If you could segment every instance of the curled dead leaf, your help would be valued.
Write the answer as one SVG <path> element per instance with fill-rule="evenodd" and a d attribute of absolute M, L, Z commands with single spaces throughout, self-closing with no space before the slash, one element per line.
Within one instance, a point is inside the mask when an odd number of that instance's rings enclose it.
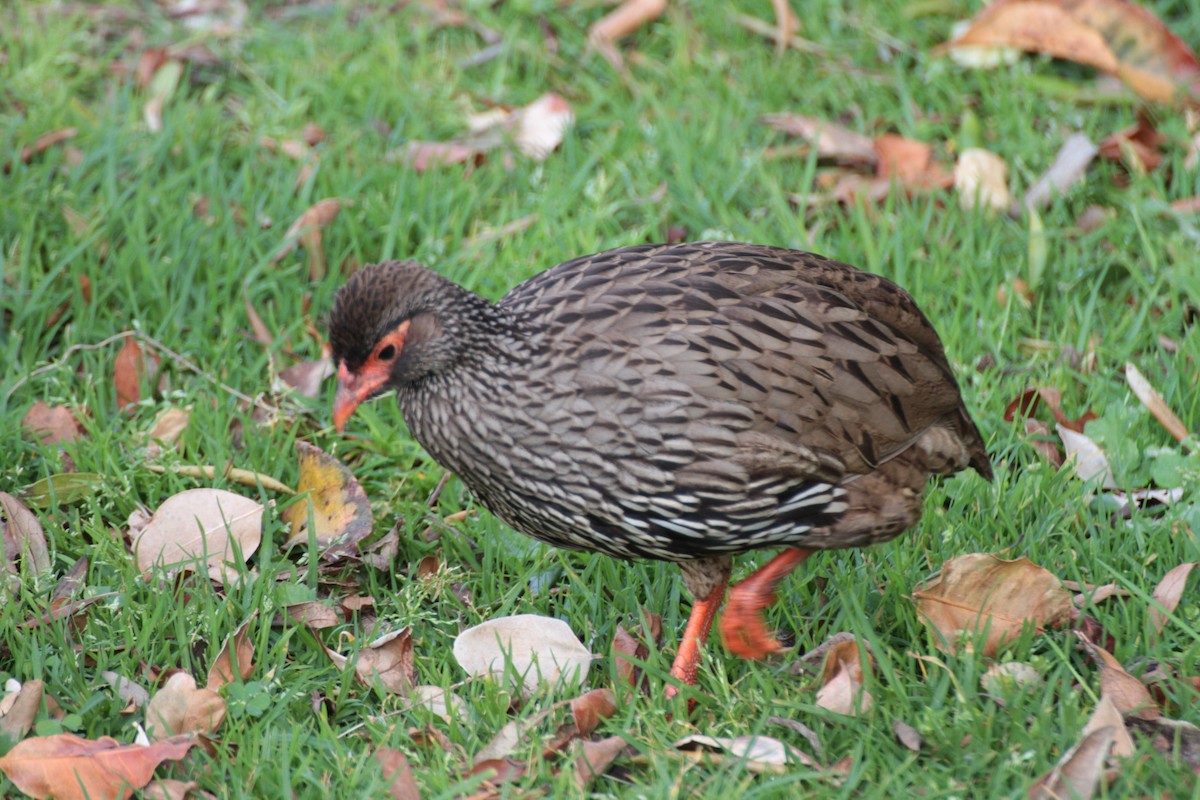
<path fill-rule="evenodd" d="M 935 644 L 944 651 L 953 652 L 958 648 L 961 633 L 983 634 L 982 654 L 992 658 L 1006 642 L 1017 637 L 1027 625 L 1033 625 L 1038 632 L 1066 624 L 1070 618 L 1071 596 L 1054 575 L 1024 558 L 1008 561 L 989 554 L 976 553 L 957 557 L 945 563 L 939 574 L 916 587 L 912 595 L 922 619 L 935 633 Z"/>
<path fill-rule="evenodd" d="M 869 710 L 873 704 L 873 697 L 863 686 L 864 671 L 858 639 L 839 642 L 829 649 L 824 660 L 822 685 L 816 696 L 816 705 L 839 714 L 857 716 Z M 868 652 L 868 673 L 873 667 L 873 658 Z"/>
<path fill-rule="evenodd" d="M 292 528 L 285 546 L 306 542 L 311 535 L 322 550 L 327 549 L 336 542 L 339 548 L 351 547 L 372 533 L 374 519 L 370 504 L 362 488 L 349 469 L 336 458 L 305 442 L 296 442 L 296 448 L 300 465 L 299 493 L 308 493 L 307 503 L 302 499 L 286 508 L 281 516 Z M 313 529 L 309 529 L 310 512 Z"/>
<path fill-rule="evenodd" d="M 1034 784 L 1028 792 L 1029 800 L 1059 800 L 1063 798 L 1075 798 L 1079 800 L 1089 800 L 1094 794 L 1101 778 L 1103 767 L 1116 735 L 1114 727 L 1101 727 L 1087 735 L 1077 744 L 1065 753 L 1053 769 Z"/>
<path fill-rule="evenodd" d="M 52 407 L 42 401 L 36 401 L 21 421 L 21 427 L 48 447 L 74 441 L 83 435 L 83 431 L 71 410 L 65 406 Z"/>
<path fill-rule="evenodd" d="M 1116 708 L 1124 715 L 1132 715 L 1146 719 L 1154 719 L 1162 715 L 1146 687 L 1141 681 L 1129 674 L 1115 657 L 1106 650 L 1093 643 L 1086 635 L 1079 631 L 1075 631 L 1075 635 L 1100 669 L 1101 696 L 1109 698 Z"/>
<path fill-rule="evenodd" d="M 253 674 L 255 649 L 247 633 L 251 620 L 247 620 L 232 636 L 227 639 L 218 655 L 210 667 L 207 679 L 207 688 L 214 690 L 230 683 L 244 681 Z"/>
<path fill-rule="evenodd" d="M 178 672 L 170 676 L 165 685 L 151 697 L 146 707 L 146 728 L 153 741 L 164 741 L 175 735 L 195 733 L 211 735 L 219 729 L 226 715 L 226 702 L 212 688 L 198 688 L 195 679 L 186 672 Z"/>
<path fill-rule="evenodd" d="M 1148 620 L 1156 635 L 1161 633 L 1168 619 L 1168 615 L 1175 611 L 1181 599 L 1190 573 L 1197 566 L 1197 562 L 1186 562 L 1173 568 L 1166 573 L 1154 591 L 1151 605 L 1148 610 Z"/>

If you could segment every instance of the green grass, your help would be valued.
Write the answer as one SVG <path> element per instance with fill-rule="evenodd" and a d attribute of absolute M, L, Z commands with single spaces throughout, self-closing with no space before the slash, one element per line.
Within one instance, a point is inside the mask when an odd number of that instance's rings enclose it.
<path fill-rule="evenodd" d="M 458 67 L 485 44 L 464 28 L 437 29 L 415 10 L 385 13 L 384 5 L 253 5 L 244 29 L 228 40 L 204 39 L 220 62 L 190 67 L 151 134 L 141 118 L 145 94 L 112 70 L 147 47 L 183 42 L 189 35 L 148 2 L 91 17 L 21 0 L 0 10 L 0 491 L 14 492 L 67 468 L 104 477 L 83 501 L 38 513 L 50 539 L 54 574 L 26 580 L 17 597 L 0 605 L 0 678 L 39 679 L 69 715 L 58 722 L 43 717 L 39 731 L 132 740 L 130 720 L 99 674 L 108 669 L 145 682 L 142 665 L 204 674 L 223 640 L 257 610 L 254 685 L 230 691 L 230 714 L 213 754 L 175 772 L 224 797 L 365 797 L 383 794 L 370 753 L 385 743 L 409 754 L 426 799 L 471 792 L 456 755 L 420 743 L 409 732 L 432 723 L 468 755 L 514 715 L 533 715 L 542 703 L 511 712 L 506 694 L 483 683 L 457 689 L 474 710 L 470 721 L 450 724 L 361 686 L 328 662 L 311 632 L 270 624 L 297 584 L 337 595 L 350 591 L 321 585 L 306 558 L 279 550 L 287 533 L 276 509 L 267 511 L 263 546 L 244 585 L 219 591 L 194 578 L 165 584 L 139 577 L 119 536 L 141 505 L 151 508 L 187 487 L 215 485 L 264 499 L 282 499 L 224 481 L 200 481 L 146 470 L 139 434 L 168 406 L 192 406 L 190 427 L 168 462 L 228 464 L 296 483 L 293 443 L 301 438 L 348 460 L 374 505 L 380 535 L 395 523 L 403 536 L 395 571 L 349 570 L 340 576 L 375 598 L 379 632 L 412 624 L 420 682 L 450 687 L 464 678 L 449 653 L 462 627 L 510 612 L 566 619 L 592 651 L 606 655 L 588 677 L 591 686 L 614 686 L 621 706 L 600 733 L 624 735 L 649 760 L 619 766 L 588 789 L 598 796 L 1020 797 L 1076 740 L 1100 690 L 1096 671 L 1065 631 L 1025 638 L 1009 655 L 1037 665 L 1046 683 L 1002 707 L 983 694 L 981 656 L 940 656 L 906 596 L 948 558 L 973 551 L 1026 555 L 1064 579 L 1119 583 L 1136 595 L 1087 609 L 1117 639 L 1116 655 L 1125 665 L 1160 660 L 1198 674 L 1200 619 L 1192 591 L 1157 644 L 1145 638 L 1148 594 L 1170 566 L 1200 559 L 1195 469 L 1182 504 L 1113 520 L 1080 482 L 1041 463 L 1004 407 L 1029 385 L 1058 386 L 1073 416 L 1089 408 L 1121 419 L 1134 457 L 1173 442 L 1126 388 L 1122 366 L 1133 360 L 1192 429 L 1200 428 L 1200 225 L 1168 211 L 1167 202 L 1200 193 L 1200 174 L 1183 166 L 1188 135 L 1182 113 L 1158 107 L 1166 162 L 1118 186 L 1121 168 L 1094 165 L 1086 182 L 1041 214 L 1049 248 L 1044 277 L 1029 305 L 996 289 L 1027 273 L 1028 225 L 960 210 L 953 195 L 896 195 L 876 207 L 794 206 L 788 195 L 815 192 L 816 163 L 763 158 L 779 138 L 755 120 L 761 113 L 795 111 L 934 142 L 946 164 L 957 144 L 962 115 L 970 109 L 1021 192 L 1048 166 L 1067 131 L 1082 130 L 1095 141 L 1134 122 L 1134 103 L 1086 101 L 1087 70 L 1032 57 L 993 72 L 965 71 L 929 52 L 975 4 L 817 1 L 802 5 L 805 36 L 828 49 L 827 58 L 774 49 L 730 22 L 733 11 L 768 15 L 769 3 L 678 3 L 626 45 L 631 79 L 584 52 L 586 28 L 606 11 L 533 0 L 492 6 L 471 2 L 471 14 L 501 35 L 502 54 L 481 66 Z M 478 511 L 460 526 L 482 550 L 448 534 L 434 545 L 419 534 L 430 524 L 424 504 L 442 473 L 409 438 L 391 401 L 363 408 L 343 438 L 328 423 L 332 385 L 299 418 L 256 426 L 235 398 L 167 358 L 165 391 L 121 413 L 110 381 L 117 346 L 76 352 L 60 367 L 23 380 L 70 348 L 137 327 L 250 396 L 270 390 L 269 353 L 250 338 L 244 291 L 278 340 L 281 360 L 319 357 L 319 328 L 347 264 L 412 257 L 490 297 L 569 256 L 662 238 L 678 224 L 691 238 L 721 237 L 813 249 L 894 278 L 912 292 L 940 332 L 989 447 L 998 477 L 992 485 L 966 473 L 933 485 L 917 528 L 889 545 L 817 556 L 784 586 L 770 622 L 795 634 L 798 651 L 847 629 L 873 644 L 875 710 L 863 719 L 832 715 L 816 706 L 809 680 L 790 675 L 785 662 L 746 663 L 709 648 L 694 714 L 669 716 L 658 693 L 690 604 L 672 565 L 628 563 L 544 549 Z M 561 149 L 540 165 L 520 158 L 507 170 L 496 157 L 468 174 L 455 166 L 418 175 L 387 157 L 411 139 L 444 139 L 461 133 L 463 114 L 493 102 L 519 105 L 556 90 L 572 102 L 578 122 Z M 850 776 L 840 781 L 804 768 L 758 776 L 737 765 L 686 767 L 670 756 L 670 742 L 693 731 L 727 736 L 766 733 L 810 749 L 799 735 L 766 722 L 782 715 L 815 728 L 827 763 L 850 757 Z M 608 649 L 617 623 L 633 629 L 644 606 L 663 615 L 665 650 L 651 655 L 649 698 L 616 688 Z M 80 556 L 88 556 L 87 594 L 114 592 L 74 632 L 65 622 L 22 630 L 23 619 L 41 613 L 56 579 Z M 1172 763 L 1144 742 L 1106 796 L 1196 796 L 1189 766 Z M 296 216 L 326 196 L 351 201 L 323 234 L 330 275 L 310 279 L 302 250 L 270 264 Z M 61 450 L 31 442 L 19 422 L 35 400 L 83 408 L 87 437 Z M 298 164 L 258 145 L 258 137 L 297 138 L 307 122 L 325 129 L 318 166 L 304 185 L 294 186 Z M 540 735 L 515 754 L 532 765 L 510 795 L 545 788 L 552 796 L 573 791 L 540 757 Z M 1200 6 L 1194 0 L 1151 4 L 1187 42 L 1200 43 Z M 77 127 L 78 164 L 59 145 L 22 164 L 21 147 L 53 128 Z M 536 223 L 495 243 L 471 244 L 477 232 L 535 214 Z M 412 578 L 417 560 L 439 549 L 447 574 L 432 584 Z M 1073 227 L 1089 204 L 1117 210 L 1106 226 L 1085 235 Z M 435 515 L 475 506 L 457 480 L 442 494 Z M 926 737 L 920 754 L 899 746 L 891 721 L 909 722 Z M 1075 370 L 1061 351 L 1095 352 L 1095 371 Z M 1194 694 L 1170 713 L 1200 724 Z M 557 32 L 558 56 L 548 55 L 539 18 Z M 360 624 L 320 633 L 371 639 Z M 1080 93 L 1042 90 L 1066 75 Z M 63 216 L 69 206 L 90 224 L 78 231 Z M 939 655 L 946 668 L 922 664 L 909 653 Z"/>

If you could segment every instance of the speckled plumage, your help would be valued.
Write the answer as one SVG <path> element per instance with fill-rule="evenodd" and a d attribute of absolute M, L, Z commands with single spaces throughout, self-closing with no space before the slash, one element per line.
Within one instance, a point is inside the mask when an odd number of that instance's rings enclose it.
<path fill-rule="evenodd" d="M 354 372 L 383 335 L 409 319 L 408 339 L 390 367 L 389 388 L 395 388 L 410 431 L 439 463 L 459 476 L 485 506 L 515 529 L 559 547 L 692 563 L 685 576 L 711 560 L 717 571 L 727 568 L 728 554 L 766 547 L 840 548 L 887 540 L 916 523 L 927 476 L 973 467 L 987 478 L 992 474 L 981 438 L 966 409 L 936 333 L 909 295 L 888 280 L 812 254 L 756 245 L 706 242 L 622 248 L 565 262 L 522 283 L 494 305 L 410 261 L 363 267 L 337 294 L 329 333 L 336 361 Z"/>

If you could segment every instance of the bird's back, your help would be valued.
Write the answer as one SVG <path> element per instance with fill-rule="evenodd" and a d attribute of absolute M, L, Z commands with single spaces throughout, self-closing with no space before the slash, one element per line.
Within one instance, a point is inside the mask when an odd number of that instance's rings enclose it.
<path fill-rule="evenodd" d="M 493 432 L 483 434 L 458 469 L 487 506 L 520 530 L 560 546 L 676 560 L 785 544 L 832 547 L 863 543 L 829 536 L 806 542 L 847 510 L 849 483 L 908 453 L 940 448 L 916 467 L 919 474 L 956 471 L 969 463 L 990 476 L 981 438 L 966 412 L 937 334 L 908 294 L 887 280 L 808 253 L 753 245 L 707 242 L 682 245 L 628 247 L 566 262 L 519 285 L 497 305 L 518 321 L 526 345 L 520 374 L 496 390 Z"/>

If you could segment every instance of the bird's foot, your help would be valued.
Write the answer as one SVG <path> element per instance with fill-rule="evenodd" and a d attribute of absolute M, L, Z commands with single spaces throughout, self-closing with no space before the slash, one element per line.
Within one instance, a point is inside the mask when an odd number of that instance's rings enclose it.
<path fill-rule="evenodd" d="M 703 646 L 707 638 L 714 618 L 724 596 L 726 586 L 723 582 L 712 590 L 708 596 L 695 602 L 680 642 L 678 651 L 669 675 L 684 685 L 695 685 Z M 668 699 L 675 697 L 680 690 L 675 685 L 668 684 L 664 692 Z"/>
<path fill-rule="evenodd" d="M 761 615 L 762 610 L 775 601 L 774 593 L 770 591 L 762 592 L 757 587 L 740 584 L 731 590 L 728 602 L 720 621 L 720 631 L 724 645 L 733 654 L 746 659 L 762 659 L 772 654 L 786 649 L 768 629 Z"/>
<path fill-rule="evenodd" d="M 732 587 L 727 604 L 720 623 L 720 630 L 723 642 L 728 650 L 738 656 L 749 659 L 761 659 L 786 649 L 767 628 L 760 613 L 775 601 L 774 588 L 779 581 L 807 559 L 812 551 L 793 547 L 780 553 L 749 577 Z"/>

